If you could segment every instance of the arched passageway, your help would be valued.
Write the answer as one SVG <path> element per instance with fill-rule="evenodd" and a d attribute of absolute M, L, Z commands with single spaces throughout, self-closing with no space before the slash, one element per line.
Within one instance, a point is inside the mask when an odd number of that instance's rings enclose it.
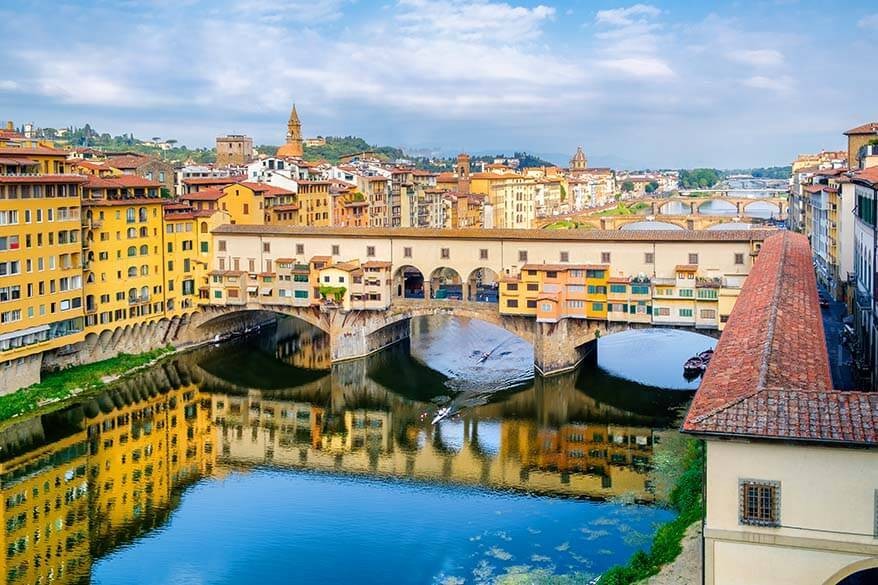
<path fill-rule="evenodd" d="M 439 267 L 432 272 L 430 279 L 430 284 L 431 298 L 436 299 L 463 300 L 464 296 L 463 285 L 462 279 L 457 271 L 451 268 L 445 267 Z"/>
<path fill-rule="evenodd" d="M 425 298 L 424 275 L 418 268 L 409 265 L 405 265 L 398 268 L 394 276 L 393 291 L 394 296 L 398 298 L 410 298 L 421 299 Z"/>
<path fill-rule="evenodd" d="M 499 303 L 499 276 L 495 271 L 489 268 L 483 267 L 475 269 L 471 272 L 467 280 L 468 287 L 468 301 Z"/>
<path fill-rule="evenodd" d="M 861 570 L 849 575 L 836 583 L 838 585 L 872 585 L 878 582 L 878 567 L 874 567 Z"/>

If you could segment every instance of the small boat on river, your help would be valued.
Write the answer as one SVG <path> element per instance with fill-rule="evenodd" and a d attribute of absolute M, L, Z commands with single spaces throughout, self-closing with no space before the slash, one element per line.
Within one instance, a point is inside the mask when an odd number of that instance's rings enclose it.
<path fill-rule="evenodd" d="M 693 379 L 699 375 L 702 375 L 708 366 L 714 353 L 714 349 L 709 349 L 695 355 L 687 360 L 684 364 L 683 368 L 685 377 Z"/>

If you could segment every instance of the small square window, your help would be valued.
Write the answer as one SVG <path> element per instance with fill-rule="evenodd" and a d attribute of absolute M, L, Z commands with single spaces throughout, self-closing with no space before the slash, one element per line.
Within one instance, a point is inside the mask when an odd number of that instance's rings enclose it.
<path fill-rule="evenodd" d="M 688 263 L 691 265 L 697 265 L 698 263 L 698 254 L 696 253 L 689 253 L 688 256 Z"/>
<path fill-rule="evenodd" d="M 528 258 L 528 254 L 526 250 L 519 250 L 518 255 L 519 262 L 527 262 Z"/>
<path fill-rule="evenodd" d="M 296 253 L 297 255 L 301 255 L 304 254 L 304 244 L 296 244 Z"/>
<path fill-rule="evenodd" d="M 611 261 L 611 253 L 609 252 L 602 252 L 601 255 L 601 263 L 604 264 L 609 264 Z"/>
<path fill-rule="evenodd" d="M 449 259 L 450 257 L 450 249 L 448 248 L 441 248 L 440 253 L 441 258 L 444 259 Z"/>
<path fill-rule="evenodd" d="M 569 252 L 567 251 L 561 251 L 560 254 L 560 262 L 569 262 Z"/>
<path fill-rule="evenodd" d="M 481 260 L 487 260 L 488 258 L 488 249 L 480 249 L 480 256 L 479 256 Z"/>
<path fill-rule="evenodd" d="M 332 245 L 332 250 L 331 254 L 334 256 L 336 256 L 340 254 L 340 246 L 338 245 Z"/>
<path fill-rule="evenodd" d="M 779 481 L 770 481 L 743 479 L 739 481 L 739 522 L 746 525 L 765 526 L 769 527 L 780 526 L 780 506 L 781 486 Z"/>
<path fill-rule="evenodd" d="M 412 256 L 412 248 L 410 247 L 404 247 L 403 250 L 403 256 L 406 258 L 411 258 Z"/>
<path fill-rule="evenodd" d="M 736 266 L 737 265 L 743 265 L 744 263 L 744 254 L 742 253 L 735 253 L 734 258 Z"/>
<path fill-rule="evenodd" d="M 644 262 L 647 264 L 654 264 L 654 253 L 650 252 L 646 252 L 644 255 Z"/>

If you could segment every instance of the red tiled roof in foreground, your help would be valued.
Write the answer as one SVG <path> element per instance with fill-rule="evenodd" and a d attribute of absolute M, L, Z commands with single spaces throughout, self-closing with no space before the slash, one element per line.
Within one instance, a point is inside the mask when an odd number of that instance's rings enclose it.
<path fill-rule="evenodd" d="M 765 240 L 755 265 L 748 276 L 683 425 L 683 431 L 698 434 L 816 442 L 878 445 L 878 393 L 833 390 L 809 242 L 803 235 L 783 232 Z"/>

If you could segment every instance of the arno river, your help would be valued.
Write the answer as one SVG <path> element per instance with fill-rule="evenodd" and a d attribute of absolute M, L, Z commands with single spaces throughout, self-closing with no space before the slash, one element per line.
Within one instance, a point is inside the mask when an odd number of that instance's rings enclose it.
<path fill-rule="evenodd" d="M 714 344 L 710 338 L 675 331 L 651 330 L 608 336 L 600 341 L 599 366 L 548 379 L 533 379 L 531 347 L 498 328 L 467 320 L 431 318 L 414 322 L 412 340 L 362 360 L 329 366 L 327 339 L 289 319 L 255 336 L 185 354 L 63 411 L 19 421 L 0 432 L 0 484 L 5 516 L 4 578 L 11 583 L 85 583 L 108 584 L 349 583 L 466 583 L 531 582 L 561 574 L 583 583 L 649 545 L 657 525 L 673 517 L 661 504 L 669 486 L 653 472 L 653 463 L 681 441 L 675 427 L 697 384 L 682 379 L 684 359 Z"/>

